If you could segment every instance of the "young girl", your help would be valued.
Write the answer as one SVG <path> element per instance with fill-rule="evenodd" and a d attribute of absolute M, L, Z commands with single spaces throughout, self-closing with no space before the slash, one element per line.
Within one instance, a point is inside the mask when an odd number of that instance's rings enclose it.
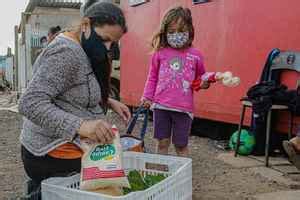
<path fill-rule="evenodd" d="M 168 11 L 164 17 L 159 31 L 154 37 L 152 41 L 152 46 L 155 52 L 152 56 L 152 60 L 148 77 L 145 87 L 142 102 L 144 106 L 153 108 L 154 112 L 154 137 L 159 140 L 158 147 L 158 153 L 163 154 L 168 154 L 168 150 L 172 137 L 172 142 L 175 146 L 178 156 L 188 156 L 188 137 L 190 132 L 193 116 L 193 92 L 196 88 L 193 87 L 193 82 L 199 79 L 205 72 L 202 55 L 199 51 L 192 47 L 192 43 L 194 39 L 194 30 L 191 13 L 189 9 L 180 7 L 176 7 Z M 205 89 L 209 88 L 209 82 L 202 82 L 200 88 Z"/>

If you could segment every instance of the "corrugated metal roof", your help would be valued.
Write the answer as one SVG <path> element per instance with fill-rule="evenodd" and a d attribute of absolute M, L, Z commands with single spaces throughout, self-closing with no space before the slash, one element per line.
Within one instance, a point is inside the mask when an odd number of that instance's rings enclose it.
<path fill-rule="evenodd" d="M 23 20 L 27 21 L 26 20 L 26 19 L 35 8 L 36 7 L 41 7 L 60 8 L 69 8 L 80 9 L 80 7 L 84 1 L 85 0 L 30 0 L 29 3 L 28 3 L 24 13 L 26 15 L 25 18 L 22 17 L 22 19 L 19 26 L 19 33 L 21 32 L 24 27 L 23 26 L 25 22 Z"/>
<path fill-rule="evenodd" d="M 83 0 L 30 0 L 26 8 L 25 12 L 31 12 L 33 11 L 35 7 L 49 7 L 70 8 L 79 9 L 81 5 L 83 2 Z"/>

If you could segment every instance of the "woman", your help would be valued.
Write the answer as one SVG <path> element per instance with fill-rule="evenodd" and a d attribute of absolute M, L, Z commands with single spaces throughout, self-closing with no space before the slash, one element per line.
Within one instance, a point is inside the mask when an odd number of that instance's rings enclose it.
<path fill-rule="evenodd" d="M 106 111 L 109 107 L 117 113 L 128 123 L 130 112 L 124 104 L 109 98 L 110 86 L 110 75 L 111 67 L 107 52 L 112 42 L 118 41 L 127 30 L 123 12 L 115 5 L 108 3 L 100 3 L 96 1 L 88 1 L 84 8 L 84 16 L 79 30 L 62 33 L 55 38 L 47 47 L 35 63 L 36 71 L 26 91 L 20 99 L 19 108 L 20 113 L 25 117 L 23 128 L 20 139 L 22 146 L 22 159 L 26 173 L 32 179 L 33 191 L 40 185 L 41 181 L 47 178 L 55 176 L 64 176 L 74 172 L 80 172 L 82 152 L 80 148 L 80 138 L 89 138 L 100 143 L 111 143 L 114 137 L 110 125 L 104 120 Z"/>
<path fill-rule="evenodd" d="M 43 49 L 44 48 L 46 47 L 48 42 L 47 43 L 47 38 L 48 37 L 45 36 L 41 37 L 40 42 L 40 43 Z"/>

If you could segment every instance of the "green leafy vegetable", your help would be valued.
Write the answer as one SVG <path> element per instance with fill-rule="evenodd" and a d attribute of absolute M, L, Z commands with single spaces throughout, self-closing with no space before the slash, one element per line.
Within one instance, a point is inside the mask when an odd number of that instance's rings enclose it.
<path fill-rule="evenodd" d="M 132 170 L 134 171 L 130 171 L 127 177 L 130 184 L 131 188 L 123 188 L 123 191 L 124 195 L 125 195 L 131 192 L 141 191 L 145 190 L 150 187 L 162 181 L 166 178 L 166 176 L 162 174 L 154 175 L 146 175 L 143 179 L 143 176 L 136 170 Z"/>
<path fill-rule="evenodd" d="M 166 178 L 163 174 L 160 174 L 156 175 L 146 175 L 144 179 L 147 186 L 150 187 L 162 181 Z"/>

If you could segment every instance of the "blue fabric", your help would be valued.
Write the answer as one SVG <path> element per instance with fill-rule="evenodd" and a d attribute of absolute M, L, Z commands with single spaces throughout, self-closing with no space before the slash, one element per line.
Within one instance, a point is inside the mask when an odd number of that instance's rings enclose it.
<path fill-rule="evenodd" d="M 271 68 L 273 60 L 276 56 L 280 54 L 280 50 L 277 48 L 276 48 L 272 50 L 269 54 L 267 58 L 267 60 L 264 66 L 260 79 L 260 83 L 264 81 L 269 81 L 270 79 L 275 81 L 276 82 L 280 81 L 279 80 L 279 78 L 278 74 L 270 75 L 271 71 Z"/>

